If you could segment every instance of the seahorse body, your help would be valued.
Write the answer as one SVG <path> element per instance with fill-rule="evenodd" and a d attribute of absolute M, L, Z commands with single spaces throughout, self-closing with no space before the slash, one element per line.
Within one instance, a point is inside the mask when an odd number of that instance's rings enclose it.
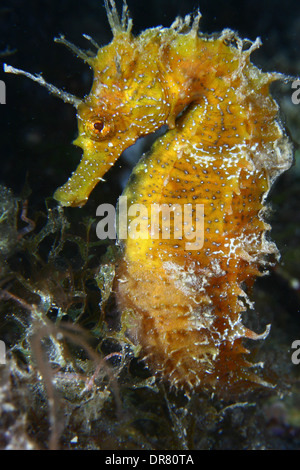
<path fill-rule="evenodd" d="M 291 164 L 291 152 L 276 117 L 278 111 L 276 103 L 269 94 L 269 85 L 277 76 L 273 74 L 263 74 L 249 62 L 250 49 L 243 51 L 241 41 L 236 37 L 236 46 L 229 44 L 233 34 L 227 31 L 216 38 L 210 39 L 190 34 L 175 34 L 170 41 L 169 32 L 160 33 L 158 77 L 161 83 L 168 84 L 166 94 L 172 107 L 178 110 L 178 99 L 185 106 L 174 127 L 157 140 L 152 149 L 135 168 L 124 194 L 128 199 L 128 207 L 138 203 L 147 207 L 149 216 L 140 228 L 140 239 L 128 238 L 123 244 L 124 255 L 119 263 L 115 288 L 120 310 L 130 308 L 136 312 L 137 324 L 133 331 L 142 347 L 146 361 L 153 371 L 176 387 L 190 390 L 200 387 L 221 392 L 240 389 L 247 383 L 259 382 L 245 356 L 248 352 L 243 345 L 243 338 L 262 339 L 268 334 L 257 335 L 242 325 L 242 314 L 251 304 L 245 291 L 264 270 L 267 255 L 277 252 L 275 245 L 267 240 L 266 233 L 270 228 L 264 220 L 264 201 L 274 178 Z M 175 210 L 171 214 L 171 238 L 163 238 L 163 222 L 160 220 L 160 238 L 151 237 L 151 208 L 152 204 L 174 206 L 190 204 L 192 209 L 198 204 L 204 204 L 204 244 L 199 250 L 186 248 L 187 239 L 174 238 Z M 176 95 L 172 89 L 174 82 L 179 88 Z M 192 227 L 196 230 L 195 208 Z M 135 221 L 129 216 L 128 227 Z"/>
<path fill-rule="evenodd" d="M 176 20 L 170 28 L 157 28 L 144 31 L 137 37 L 133 37 L 125 3 L 122 20 L 118 17 L 114 2 L 110 0 L 111 7 L 106 6 L 114 37 L 110 44 L 100 49 L 94 58 L 84 56 L 94 71 L 94 80 L 91 92 L 83 101 L 73 100 L 78 110 L 79 135 L 74 143 L 83 149 L 83 157 L 77 169 L 67 183 L 56 191 L 55 197 L 63 205 L 83 205 L 94 187 L 126 148 L 133 144 L 139 137 L 155 131 L 165 124 L 168 128 L 135 168 L 124 193 L 129 206 L 141 203 L 148 213 L 139 227 L 141 238 L 133 238 L 135 219 L 129 212 L 128 225 L 129 237 L 119 241 L 122 252 L 118 265 L 114 289 L 120 310 L 132 309 L 135 313 L 136 323 L 129 333 L 141 345 L 146 362 L 155 373 L 175 386 L 189 391 L 201 386 L 204 390 L 229 391 L 259 381 L 247 360 L 247 351 L 242 343 L 244 338 L 264 338 L 267 334 L 257 335 L 242 324 L 242 315 L 250 304 L 246 291 L 264 271 L 270 254 L 277 254 L 276 246 L 266 238 L 270 227 L 264 220 L 265 200 L 275 178 L 291 166 L 292 150 L 277 118 L 278 107 L 268 90 L 273 81 L 285 78 L 275 73 L 263 73 L 250 62 L 250 53 L 259 46 L 259 41 L 241 40 L 233 31 L 225 30 L 219 35 L 207 36 L 198 32 L 199 13 L 191 24 L 190 17 Z M 162 219 L 158 224 L 158 239 L 152 236 L 150 208 L 164 204 L 171 209 L 189 207 L 192 213 L 188 229 L 181 238 L 174 235 L 178 226 L 175 211 L 170 210 L 170 231 L 167 239 Z M 197 230 L 197 204 L 204 207 L 204 243 L 191 249 L 188 236 Z"/>
<path fill-rule="evenodd" d="M 242 344 L 243 338 L 263 338 L 243 326 L 241 316 L 250 304 L 245 291 L 263 271 L 267 255 L 277 252 L 275 245 L 265 237 L 269 227 L 264 220 L 264 200 L 275 177 L 291 164 L 291 153 L 276 118 L 278 109 L 276 104 L 269 94 L 269 85 L 275 75 L 262 73 L 249 62 L 249 52 L 228 44 L 229 34 L 227 30 L 219 38 L 209 39 L 187 34 L 174 37 L 163 56 L 163 63 L 166 76 L 159 77 L 162 82 L 168 82 L 171 70 L 181 70 L 177 73 L 187 74 L 182 81 L 184 90 L 179 96 L 195 96 L 176 121 L 175 126 L 158 139 L 151 150 L 136 167 L 124 193 L 128 199 L 128 206 L 138 203 L 150 208 L 151 204 L 184 205 L 204 204 L 204 244 L 199 250 L 186 248 L 187 239 L 163 238 L 163 225 L 161 220 L 159 240 L 145 236 L 140 239 L 128 238 L 124 243 L 124 256 L 118 266 L 116 288 L 120 309 L 132 308 L 139 319 L 135 333 L 145 353 L 146 361 L 154 371 L 177 387 L 193 389 L 199 386 L 211 390 L 238 388 L 245 382 L 258 381 L 245 357 L 247 351 Z M 179 44 L 188 54 L 188 58 L 179 57 Z M 150 216 L 143 226 L 143 231 L 150 231 Z M 129 216 L 128 227 L 134 221 Z M 170 217 L 174 222 L 175 210 Z M 195 212 L 193 223 L 196 229 Z"/>

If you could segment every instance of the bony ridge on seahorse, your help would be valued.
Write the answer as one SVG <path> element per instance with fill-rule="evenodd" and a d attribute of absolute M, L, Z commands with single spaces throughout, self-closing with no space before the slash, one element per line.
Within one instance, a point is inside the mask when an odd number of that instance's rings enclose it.
<path fill-rule="evenodd" d="M 175 386 L 190 390 L 198 387 L 222 392 L 258 382 L 263 383 L 253 372 L 250 364 L 245 358 L 248 352 L 243 345 L 243 338 L 261 339 L 268 333 L 258 335 L 242 325 L 242 315 L 250 303 L 245 291 L 264 270 L 269 255 L 278 253 L 275 245 L 267 239 L 268 225 L 264 220 L 264 203 L 270 188 L 277 176 L 291 166 L 292 148 L 277 118 L 278 106 L 269 93 L 270 83 L 284 77 L 277 73 L 264 73 L 250 63 L 250 53 L 260 45 L 260 41 L 241 40 L 233 31 L 225 30 L 218 35 L 208 36 L 198 32 L 200 12 L 193 17 L 177 18 L 170 28 L 148 29 L 135 38 L 131 33 L 132 24 L 125 1 L 121 20 L 118 16 L 114 1 L 105 3 L 113 35 L 112 43 L 99 49 L 95 57 L 91 57 L 61 37 L 58 41 L 67 45 L 93 68 L 94 77 L 91 93 L 82 101 L 51 86 L 40 77 L 6 66 L 6 71 L 25 74 L 47 87 L 50 91 L 76 107 L 78 115 L 78 136 L 74 143 L 83 149 L 83 157 L 77 169 L 67 183 L 56 191 L 55 198 L 64 206 L 82 206 L 97 183 L 125 150 L 139 138 L 167 125 L 168 131 L 156 141 L 151 151 L 136 167 L 124 193 L 130 204 L 139 203 L 147 207 L 164 204 L 169 207 L 199 204 L 204 205 L 204 225 L 203 248 L 187 250 L 186 240 L 162 236 L 163 226 L 159 225 L 160 239 L 148 236 L 120 241 L 122 252 L 117 268 L 115 289 L 120 310 L 131 309 L 137 313 L 136 325 L 129 334 L 136 336 L 143 349 L 145 359 L 152 370 Z M 151 221 L 147 219 L 143 225 L 144 235 L 150 235 Z M 170 224 L 174 228 L 175 214 L 170 210 Z M 191 231 L 196 226 L 195 211 L 192 216 Z"/>

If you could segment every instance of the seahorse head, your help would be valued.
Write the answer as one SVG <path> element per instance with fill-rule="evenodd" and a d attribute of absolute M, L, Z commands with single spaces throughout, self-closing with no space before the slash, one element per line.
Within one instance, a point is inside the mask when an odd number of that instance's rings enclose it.
<path fill-rule="evenodd" d="M 120 21 L 115 10 L 114 1 L 113 6 L 110 10 L 107 4 L 108 17 L 113 31 L 114 37 L 111 43 L 99 49 L 96 56 L 87 60 L 93 70 L 94 76 L 92 88 L 87 97 L 77 105 L 78 129 L 78 136 L 73 143 L 83 149 L 82 159 L 78 167 L 66 184 L 61 187 L 56 191 L 54 196 L 62 205 L 79 206 L 84 204 L 93 188 L 119 157 L 125 149 L 131 145 L 140 137 L 155 131 L 165 123 L 169 114 L 169 105 L 165 95 L 164 84 L 160 77 L 159 61 L 153 52 L 159 47 L 159 40 L 154 29 L 150 38 L 136 38 L 131 35 L 131 24 L 129 19 Z"/>
<path fill-rule="evenodd" d="M 125 0 L 121 17 L 119 17 L 114 0 L 104 0 L 106 11 L 113 35 L 111 43 L 101 48 L 89 37 L 85 35 L 98 50 L 94 57 L 72 44 L 62 36 L 54 40 L 68 47 L 80 58 L 90 65 L 93 71 L 94 77 L 91 91 L 84 99 L 80 99 L 46 82 L 41 74 L 35 75 L 4 64 L 5 72 L 24 75 L 48 89 L 48 91 L 76 108 L 78 121 L 78 135 L 73 143 L 83 150 L 82 158 L 77 168 L 67 182 L 55 191 L 54 197 L 62 206 L 80 206 L 84 205 L 93 189 L 120 156 L 124 150 L 133 144 L 140 137 L 155 131 L 165 124 L 171 128 L 175 128 L 175 119 L 199 94 L 197 87 L 199 71 L 195 64 L 199 56 L 196 40 L 199 22 L 201 15 L 199 11 L 192 24 L 190 14 L 184 19 L 177 18 L 170 28 L 157 27 L 145 31 L 135 38 L 131 33 L 132 23 Z M 184 42 L 178 32 L 187 32 Z M 201 57 L 201 68 L 206 70 L 206 65 Z M 173 48 L 173 55 L 169 53 Z"/>

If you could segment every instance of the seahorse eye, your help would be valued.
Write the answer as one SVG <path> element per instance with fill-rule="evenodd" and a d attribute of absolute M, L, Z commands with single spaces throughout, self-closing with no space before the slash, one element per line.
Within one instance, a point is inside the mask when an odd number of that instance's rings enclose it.
<path fill-rule="evenodd" d="M 104 122 L 102 121 L 98 121 L 94 123 L 94 129 L 99 132 L 101 132 L 103 130 L 104 126 Z"/>
<path fill-rule="evenodd" d="M 113 128 L 111 123 L 107 123 L 105 120 L 98 116 L 94 116 L 94 118 L 87 119 L 85 126 L 86 130 L 87 133 L 92 140 L 100 140 L 104 139 L 109 136 L 112 132 Z"/>

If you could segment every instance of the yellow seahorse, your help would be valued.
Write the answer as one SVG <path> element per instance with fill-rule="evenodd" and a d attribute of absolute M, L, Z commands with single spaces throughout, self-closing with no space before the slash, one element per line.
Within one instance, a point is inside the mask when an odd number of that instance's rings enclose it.
<path fill-rule="evenodd" d="M 160 27 L 144 31 L 137 38 L 131 34 L 132 24 L 125 1 L 121 19 L 112 0 L 105 3 L 113 35 L 112 43 L 99 49 L 95 57 L 90 57 L 62 38 L 58 40 L 68 45 L 93 68 L 94 77 L 91 93 L 82 101 L 45 83 L 42 78 L 7 66 L 5 70 L 28 75 L 77 108 L 79 133 L 74 143 L 83 149 L 83 156 L 79 166 L 67 183 L 56 191 L 55 197 L 63 206 L 82 206 L 86 201 L 93 188 L 124 151 L 140 137 L 149 134 L 166 125 L 168 130 L 157 139 L 151 150 L 136 167 L 124 192 L 128 205 L 141 204 L 147 211 L 139 230 L 140 239 L 130 236 L 135 229 L 132 216 L 128 216 L 128 238 L 119 241 L 122 251 L 118 264 L 114 288 L 120 310 L 133 309 L 137 323 L 129 333 L 137 338 L 147 363 L 155 373 L 176 387 L 191 390 L 199 387 L 221 393 L 260 381 L 253 372 L 246 358 L 247 351 L 243 345 L 243 338 L 264 338 L 268 332 L 258 335 L 242 325 L 242 314 L 250 304 L 246 291 L 264 270 L 270 254 L 277 254 L 276 246 L 266 238 L 270 226 L 264 221 L 265 200 L 275 178 L 291 166 L 292 148 L 277 118 L 278 106 L 269 93 L 270 83 L 285 77 L 277 73 L 263 73 L 250 62 L 250 54 L 260 45 L 260 41 L 243 40 L 230 30 L 209 36 L 199 32 L 200 12 L 193 17 L 177 18 L 170 28 Z M 166 234 L 163 217 L 156 220 L 158 236 L 153 237 L 152 207 L 166 210 L 169 223 Z M 190 207 L 188 230 L 176 222 L 176 212 Z M 203 234 L 196 233 L 199 215 L 204 217 Z M 190 243 L 194 232 L 196 243 Z"/>

